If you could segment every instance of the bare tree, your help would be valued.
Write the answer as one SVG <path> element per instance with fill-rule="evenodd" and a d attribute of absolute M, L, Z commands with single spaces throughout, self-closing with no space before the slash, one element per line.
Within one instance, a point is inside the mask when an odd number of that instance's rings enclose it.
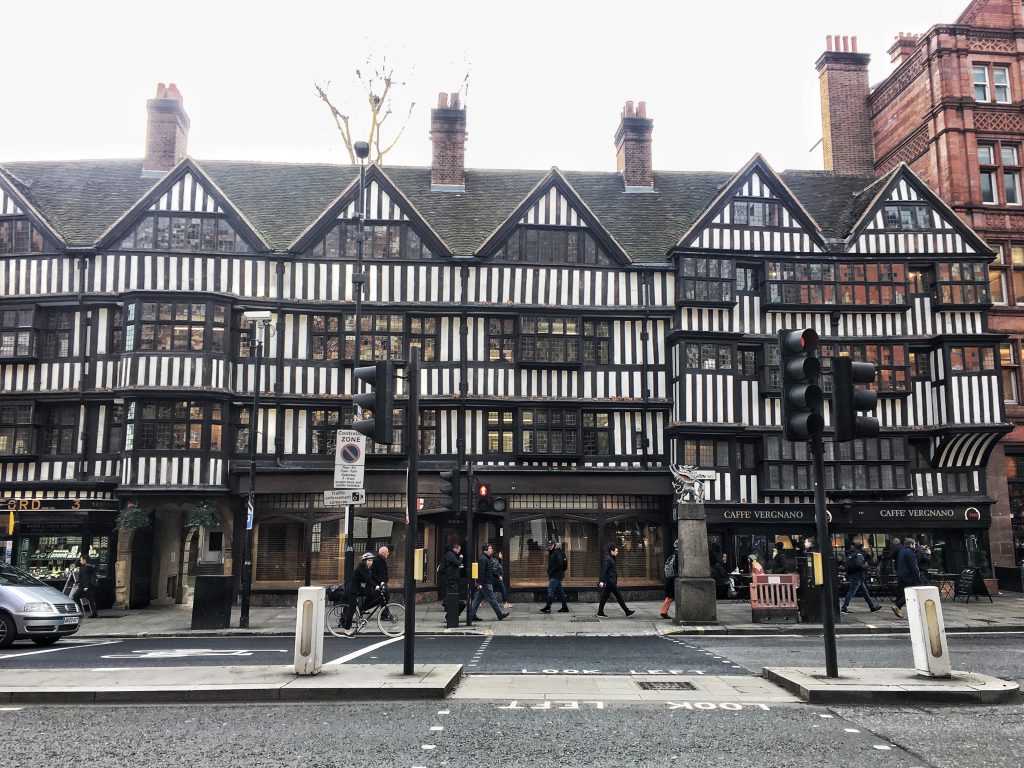
<path fill-rule="evenodd" d="M 391 126 L 386 125 L 396 109 L 396 91 L 407 84 L 405 80 L 396 79 L 393 65 L 388 62 L 386 56 L 382 56 L 378 65 L 371 54 L 366 60 L 364 67 L 355 70 L 356 81 L 369 109 L 369 129 L 365 139 L 371 148 L 371 162 L 382 164 L 385 156 L 400 140 L 412 114 L 416 102 L 410 102 L 403 121 L 390 141 L 383 138 L 386 127 L 390 132 Z M 353 147 L 358 138 L 353 139 L 353 129 L 350 122 L 351 114 L 340 109 L 327 93 L 330 81 L 322 84 L 315 83 L 316 94 L 325 104 L 330 112 L 352 164 L 357 162 Z"/>

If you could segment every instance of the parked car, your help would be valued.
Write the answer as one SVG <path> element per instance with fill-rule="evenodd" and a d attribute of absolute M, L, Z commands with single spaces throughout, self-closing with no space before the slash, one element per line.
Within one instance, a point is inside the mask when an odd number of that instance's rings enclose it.
<path fill-rule="evenodd" d="M 81 625 L 82 613 L 78 605 L 68 596 L 17 568 L 0 562 L 0 648 L 6 648 L 18 639 L 29 639 L 38 645 L 49 645 L 61 638 L 76 633 Z"/>

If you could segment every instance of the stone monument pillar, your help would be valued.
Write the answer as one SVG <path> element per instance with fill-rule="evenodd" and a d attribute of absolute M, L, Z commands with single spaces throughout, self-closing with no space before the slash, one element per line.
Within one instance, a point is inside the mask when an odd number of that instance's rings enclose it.
<path fill-rule="evenodd" d="M 703 481 L 715 479 L 716 473 L 702 470 L 692 466 L 671 465 L 676 496 L 678 551 L 679 562 L 675 590 L 675 624 L 697 624 L 717 623 L 716 587 L 710 573 L 710 564 L 704 503 Z"/>

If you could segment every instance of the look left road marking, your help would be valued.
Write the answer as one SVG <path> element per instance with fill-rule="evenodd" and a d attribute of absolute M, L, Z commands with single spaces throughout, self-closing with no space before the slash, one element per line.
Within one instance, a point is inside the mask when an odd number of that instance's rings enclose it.
<path fill-rule="evenodd" d="M 355 651 L 339 658 L 326 663 L 322 666 L 340 665 L 371 652 L 380 648 L 405 639 L 401 636 L 382 641 L 357 651 Z"/>
<path fill-rule="evenodd" d="M 123 641 L 118 640 L 111 640 L 85 645 L 81 644 L 67 645 L 40 650 L 33 651 L 29 651 L 22 653 L 13 653 L 0 656 L 0 660 L 8 659 L 41 654 L 94 647 L 117 644 Z"/>

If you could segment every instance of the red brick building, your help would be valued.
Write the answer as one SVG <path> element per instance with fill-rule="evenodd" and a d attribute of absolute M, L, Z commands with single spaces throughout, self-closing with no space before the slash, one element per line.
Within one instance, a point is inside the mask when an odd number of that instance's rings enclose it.
<path fill-rule="evenodd" d="M 921 35 L 899 34 L 889 51 L 894 65 L 893 73 L 872 87 L 868 79 L 869 56 L 857 51 L 856 38 L 827 37 L 826 51 L 816 63 L 821 83 L 825 168 L 846 175 L 884 174 L 904 162 L 920 175 L 968 225 L 977 231 L 996 253 L 990 268 L 992 307 L 988 331 L 1009 335 L 1000 349 L 1001 380 L 1007 418 L 1014 426 L 989 461 L 989 493 L 995 498 L 990 543 L 994 565 L 1007 568 L 1024 560 L 1024 394 L 1021 377 L 1021 345 L 1024 338 L 1024 202 L 1021 178 L 1024 151 L 1024 8 L 1020 0 L 973 0 L 953 24 L 937 24 Z"/>

